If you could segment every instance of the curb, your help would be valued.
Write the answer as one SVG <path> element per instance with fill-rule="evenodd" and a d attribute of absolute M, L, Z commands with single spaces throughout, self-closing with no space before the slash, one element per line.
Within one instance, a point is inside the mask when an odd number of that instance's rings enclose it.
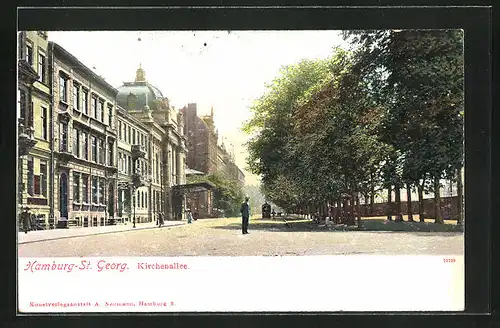
<path fill-rule="evenodd" d="M 18 242 L 19 245 L 24 244 L 28 244 L 47 241 L 56 240 L 75 238 L 85 237 L 99 235 L 108 234 L 112 234 L 116 233 L 136 231 L 140 230 L 157 229 L 169 228 L 181 226 L 187 224 L 185 223 L 177 223 L 179 224 L 174 224 L 166 226 L 164 226 L 160 228 L 156 226 L 152 227 L 141 227 L 131 228 L 127 230 L 110 231 L 104 232 L 91 233 L 82 235 L 68 236 L 55 237 L 35 240 L 29 241 Z"/>

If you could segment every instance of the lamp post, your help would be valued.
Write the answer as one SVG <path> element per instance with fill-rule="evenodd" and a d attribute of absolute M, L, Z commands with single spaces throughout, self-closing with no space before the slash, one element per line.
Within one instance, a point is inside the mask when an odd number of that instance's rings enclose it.
<path fill-rule="evenodd" d="M 133 228 L 137 227 L 136 226 L 135 208 L 136 189 L 134 184 L 132 184 L 132 194 L 133 212 Z"/>

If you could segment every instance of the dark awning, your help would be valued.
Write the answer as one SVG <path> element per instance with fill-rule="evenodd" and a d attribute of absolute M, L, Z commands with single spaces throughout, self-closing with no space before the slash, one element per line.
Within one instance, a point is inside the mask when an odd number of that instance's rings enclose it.
<path fill-rule="evenodd" d="M 200 182 L 196 183 L 193 183 L 181 185 L 176 185 L 172 187 L 173 192 L 188 193 L 201 192 L 203 191 L 215 189 L 215 185 L 213 183 L 209 182 Z"/>

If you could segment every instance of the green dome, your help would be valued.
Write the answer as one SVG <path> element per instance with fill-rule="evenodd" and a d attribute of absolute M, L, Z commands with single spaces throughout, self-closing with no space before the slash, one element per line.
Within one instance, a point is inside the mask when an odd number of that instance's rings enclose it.
<path fill-rule="evenodd" d="M 142 110 L 146 105 L 146 100 L 149 108 L 153 109 L 154 107 L 155 100 L 164 98 L 160 90 L 156 87 L 148 83 L 145 78 L 145 74 L 143 68 L 138 68 L 135 82 L 124 82 L 124 84 L 117 89 L 118 93 L 116 97 L 117 104 L 123 108 L 129 110 Z"/>

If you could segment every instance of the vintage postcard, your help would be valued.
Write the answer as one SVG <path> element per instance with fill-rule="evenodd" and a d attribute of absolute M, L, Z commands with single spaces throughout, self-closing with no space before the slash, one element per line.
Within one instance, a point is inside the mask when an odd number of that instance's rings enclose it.
<path fill-rule="evenodd" d="M 217 31 L 18 31 L 18 191 L 18 313 L 248 312 L 433 311 L 463 311 L 465 303 L 464 256 L 464 34 L 462 30 L 403 30 Z"/>

